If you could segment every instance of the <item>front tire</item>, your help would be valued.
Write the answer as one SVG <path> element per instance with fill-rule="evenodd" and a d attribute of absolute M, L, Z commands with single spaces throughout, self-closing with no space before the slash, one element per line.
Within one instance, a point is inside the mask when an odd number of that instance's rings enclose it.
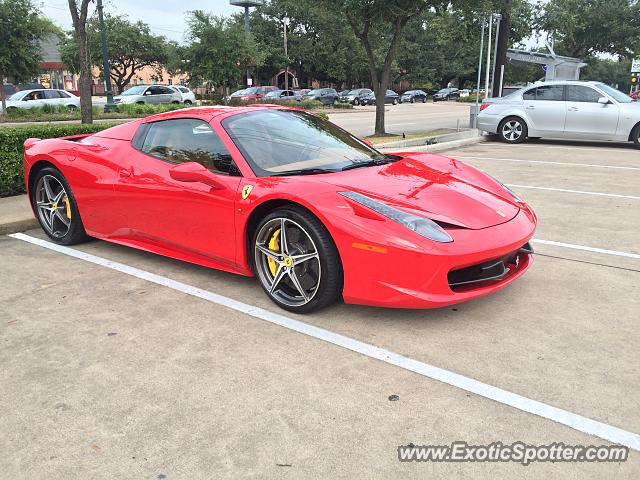
<path fill-rule="evenodd" d="M 272 301 L 283 309 L 298 313 L 307 313 L 324 307 L 338 300 L 342 290 L 342 266 L 337 249 L 328 231 L 318 219 L 305 210 L 294 207 L 285 207 L 274 211 L 265 216 L 255 230 L 252 240 L 252 267 L 262 287 Z"/>
<path fill-rule="evenodd" d="M 85 241 L 88 237 L 85 231 L 78 209 L 75 197 L 67 181 L 60 171 L 53 167 L 45 167 L 37 173 L 30 190 L 30 199 L 40 225 L 45 232 L 54 242 L 65 245 L 71 245 Z"/>
<path fill-rule="evenodd" d="M 519 117 L 508 117 L 499 124 L 498 131 L 499 136 L 502 141 L 511 144 L 516 144 L 524 142 L 528 134 L 527 124 Z"/>
<path fill-rule="evenodd" d="M 355 106 L 359 106 L 360 104 L 360 102 L 358 98 L 356 98 L 355 100 L 354 98 L 353 105 Z"/>
<path fill-rule="evenodd" d="M 394 98 L 392 101 L 392 105 L 397 105 L 398 102 L 397 99 Z"/>

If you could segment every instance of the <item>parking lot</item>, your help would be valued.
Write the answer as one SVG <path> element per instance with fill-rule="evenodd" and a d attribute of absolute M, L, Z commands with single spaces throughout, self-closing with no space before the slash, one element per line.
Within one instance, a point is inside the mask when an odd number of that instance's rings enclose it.
<path fill-rule="evenodd" d="M 535 264 L 519 281 L 491 296 L 439 310 L 391 310 L 340 304 L 304 317 L 280 311 L 265 296 L 256 281 L 99 241 L 53 250 L 39 229 L 0 239 L 4 275 L 0 329 L 1 470 L 3 478 L 430 478 L 640 478 L 640 338 L 638 331 L 640 299 L 640 153 L 627 145 L 537 141 L 513 146 L 489 142 L 443 153 L 482 169 L 507 184 L 534 207 L 539 217 Z M 535 463 L 526 467 L 515 463 L 399 463 L 398 445 L 447 445 L 460 439 L 471 444 L 508 443 L 598 445 L 612 443 L 602 438 L 618 438 L 636 446 L 625 463 Z"/>

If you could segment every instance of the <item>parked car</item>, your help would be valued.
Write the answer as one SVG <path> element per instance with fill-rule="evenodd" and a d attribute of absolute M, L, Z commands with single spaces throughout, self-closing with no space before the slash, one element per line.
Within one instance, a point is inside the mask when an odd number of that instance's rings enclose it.
<path fill-rule="evenodd" d="M 344 130 L 311 113 L 287 108 L 260 105 L 249 107 L 206 107 L 182 109 L 132 121 L 95 133 L 66 138 L 26 139 L 23 164 L 30 203 L 36 218 L 51 241 L 67 246 L 93 237 L 244 276 L 255 276 L 268 298 L 281 308 L 305 314 L 338 301 L 387 307 L 434 308 L 470 300 L 502 289 L 522 276 L 533 262 L 529 241 L 535 232 L 536 216 L 532 209 L 500 182 L 463 162 L 425 153 L 382 154 Z M 55 259 L 42 258 L 42 269 L 53 270 Z M 246 295 L 256 291 L 242 282 Z"/>
<path fill-rule="evenodd" d="M 181 95 L 181 102 L 185 104 L 196 104 L 196 99 L 195 95 L 190 89 L 185 86 L 179 85 L 171 85 L 170 88 L 177 92 Z"/>
<path fill-rule="evenodd" d="M 164 85 L 137 85 L 126 90 L 119 95 L 114 97 L 115 104 L 163 104 L 172 103 L 177 104 L 182 102 L 182 98 L 181 93 L 174 90 L 174 89 Z"/>
<path fill-rule="evenodd" d="M 35 90 L 21 90 L 15 93 L 6 99 L 6 105 L 7 111 L 17 108 L 21 108 L 28 109 L 38 107 L 42 107 L 46 105 L 65 106 L 71 109 L 79 108 L 80 104 L 80 98 L 64 90 L 54 89 L 37 89 Z"/>
<path fill-rule="evenodd" d="M 442 101 L 446 101 L 459 98 L 460 94 L 458 88 L 443 88 L 433 95 L 433 102 Z"/>
<path fill-rule="evenodd" d="M 459 93 L 459 98 L 464 98 L 469 97 L 469 96 L 471 92 L 469 89 L 462 89 L 458 91 Z"/>
<path fill-rule="evenodd" d="M 292 90 L 273 90 L 275 91 L 268 92 L 264 98 L 269 101 L 275 102 L 290 101 L 302 101 L 302 95 Z"/>
<path fill-rule="evenodd" d="M 294 92 L 302 97 L 307 93 L 311 91 L 311 89 L 306 89 L 306 88 L 304 89 L 295 89 L 293 90 Z"/>
<path fill-rule="evenodd" d="M 583 140 L 632 141 L 640 149 L 640 104 L 632 100 L 628 95 L 600 82 L 569 81 L 547 82 L 522 89 L 505 97 L 485 99 L 480 107 L 478 118 L 478 128 L 489 133 L 496 134 L 505 142 L 514 144 L 522 142 L 529 137 L 583 139 Z"/>
<path fill-rule="evenodd" d="M 395 92 L 391 90 L 386 90 L 385 99 L 385 104 L 390 104 L 395 105 L 399 103 L 399 95 Z M 376 98 L 374 92 L 372 92 L 362 99 L 362 105 L 376 105 Z"/>
<path fill-rule="evenodd" d="M 310 91 L 302 97 L 305 100 L 316 100 L 321 102 L 322 104 L 327 105 L 334 104 L 338 102 L 338 94 L 336 90 L 332 88 L 318 88 Z"/>
<path fill-rule="evenodd" d="M 230 97 L 231 99 L 248 100 L 254 100 L 264 98 L 266 94 L 272 91 L 278 90 L 278 88 L 274 86 L 260 86 L 258 87 L 251 87 L 234 92 Z"/>
<path fill-rule="evenodd" d="M 427 93 L 422 90 L 410 90 L 405 92 L 401 95 L 399 99 L 400 103 L 414 103 L 419 101 L 423 103 L 427 102 Z"/>
<path fill-rule="evenodd" d="M 357 106 L 361 104 L 364 97 L 372 93 L 372 90 L 368 88 L 360 88 L 358 89 L 354 89 L 350 90 L 345 94 L 340 96 L 339 101 L 343 103 L 350 103 L 355 106 Z"/>

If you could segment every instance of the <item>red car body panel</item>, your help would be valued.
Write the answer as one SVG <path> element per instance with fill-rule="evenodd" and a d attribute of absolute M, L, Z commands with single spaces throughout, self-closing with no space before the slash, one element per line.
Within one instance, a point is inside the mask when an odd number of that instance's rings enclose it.
<path fill-rule="evenodd" d="M 500 258 L 518 251 L 533 235 L 537 221 L 534 212 L 525 204 L 515 200 L 501 184 L 474 168 L 454 159 L 427 153 L 398 153 L 403 159 L 391 164 L 342 172 L 305 176 L 257 177 L 220 123 L 224 118 L 259 108 L 283 108 L 276 106 L 247 107 L 204 107 L 178 110 L 131 122 L 91 135 L 25 142 L 25 177 L 28 189 L 31 170 L 40 161 L 52 163 L 64 174 L 72 188 L 86 232 L 92 236 L 190 262 L 248 276 L 252 275 L 248 257 L 248 230 L 252 213 L 269 202 L 292 202 L 308 209 L 326 226 L 337 247 L 344 269 L 343 299 L 348 303 L 410 308 L 427 308 L 448 305 L 480 296 L 502 288 L 520 276 L 531 265 L 532 257 L 529 253 L 518 253 L 519 260 L 501 280 L 453 290 L 446 279 L 449 271 Z M 173 118 L 197 118 L 208 122 L 221 138 L 242 176 L 218 175 L 221 189 L 194 182 L 184 183 L 171 178 L 169 171 L 173 164 L 143 154 L 131 145 L 135 132 L 142 123 Z M 402 225 L 340 195 L 342 191 L 358 192 L 405 211 L 430 218 L 443 224 L 454 242 L 440 243 L 429 240 Z M 253 187 L 246 199 L 240 194 L 246 184 Z"/>

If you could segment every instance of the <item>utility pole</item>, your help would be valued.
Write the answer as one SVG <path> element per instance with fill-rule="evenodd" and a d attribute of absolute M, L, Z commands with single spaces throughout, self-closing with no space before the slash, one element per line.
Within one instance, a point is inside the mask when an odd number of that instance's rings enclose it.
<path fill-rule="evenodd" d="M 483 51 L 484 45 L 485 25 L 485 21 L 483 18 L 482 22 L 481 39 L 479 57 L 478 68 L 476 92 L 475 111 L 474 121 L 473 128 L 477 128 L 477 117 L 479 112 L 479 108 L 478 106 L 479 102 L 480 86 L 482 69 Z"/>
<path fill-rule="evenodd" d="M 491 50 L 492 34 L 493 14 L 490 14 L 489 17 L 488 35 L 487 42 L 487 56 L 486 61 L 485 84 L 485 99 L 489 97 L 489 80 L 491 64 Z"/>
<path fill-rule="evenodd" d="M 289 64 L 288 53 L 287 30 L 289 22 L 289 18 L 285 17 L 283 21 L 284 27 L 284 50 L 286 63 L 285 74 L 285 90 L 289 90 L 288 68 Z"/>
<path fill-rule="evenodd" d="M 102 0 L 97 0 L 97 6 L 99 21 L 103 62 L 103 74 L 105 85 L 107 100 L 104 110 L 105 113 L 116 111 L 118 111 L 118 106 L 114 103 L 112 87 L 110 75 L 110 69 L 108 51 L 106 31 L 104 20 Z"/>
<path fill-rule="evenodd" d="M 501 14 L 495 14 L 494 16 L 496 20 L 496 28 L 494 48 L 493 68 L 492 73 L 492 81 L 491 85 L 492 95 L 490 96 L 498 96 L 493 93 L 495 92 L 496 76 L 497 71 L 496 71 L 498 51 L 498 42 L 501 24 L 501 20 L 502 16 Z"/>

